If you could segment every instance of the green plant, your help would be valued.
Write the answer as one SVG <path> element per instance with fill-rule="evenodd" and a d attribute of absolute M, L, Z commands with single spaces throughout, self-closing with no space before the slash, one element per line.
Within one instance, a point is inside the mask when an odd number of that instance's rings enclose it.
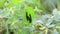
<path fill-rule="evenodd" d="M 60 34 L 60 3 L 59 5 L 60 1 L 58 0 L 0 0 L 0 34 L 14 34 L 12 33 L 17 34 Z M 29 23 L 31 22 L 27 21 L 26 16 L 26 12 L 28 12 L 28 17 L 30 13 L 31 16 L 33 17 L 31 17 L 33 22 Z"/>

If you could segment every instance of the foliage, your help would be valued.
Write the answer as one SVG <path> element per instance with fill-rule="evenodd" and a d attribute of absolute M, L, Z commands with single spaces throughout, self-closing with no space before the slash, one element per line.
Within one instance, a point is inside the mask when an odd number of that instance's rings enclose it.
<path fill-rule="evenodd" d="M 59 5 L 60 1 L 60 0 L 0 0 L 0 34 L 60 34 L 60 3 Z M 26 22 L 27 21 L 26 16 L 26 12 L 27 12 L 29 13 L 27 14 L 31 14 L 32 18 L 32 23 Z M 28 16 L 29 16 L 29 15 L 28 15 Z"/>

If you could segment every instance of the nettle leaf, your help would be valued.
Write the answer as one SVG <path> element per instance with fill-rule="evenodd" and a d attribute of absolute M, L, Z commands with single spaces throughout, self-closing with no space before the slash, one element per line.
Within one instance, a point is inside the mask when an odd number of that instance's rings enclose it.
<path fill-rule="evenodd" d="M 26 7 L 26 9 L 24 10 L 24 14 L 23 18 L 24 16 L 24 21 L 27 23 L 32 23 L 34 18 L 34 11 L 32 7 Z"/>

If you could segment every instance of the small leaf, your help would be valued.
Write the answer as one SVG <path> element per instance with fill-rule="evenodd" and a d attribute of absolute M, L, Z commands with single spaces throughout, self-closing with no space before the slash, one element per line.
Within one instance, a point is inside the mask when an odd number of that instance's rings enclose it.
<path fill-rule="evenodd" d="M 23 17 L 25 18 L 23 18 L 26 23 L 28 24 L 33 22 L 34 16 L 34 9 L 31 7 L 26 7 L 25 11 L 24 9 L 24 13 Z"/>

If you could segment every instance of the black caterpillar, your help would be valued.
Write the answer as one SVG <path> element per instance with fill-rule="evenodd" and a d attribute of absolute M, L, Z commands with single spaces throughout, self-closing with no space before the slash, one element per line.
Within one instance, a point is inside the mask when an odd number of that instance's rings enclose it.
<path fill-rule="evenodd" d="M 28 13 L 26 11 L 26 16 L 27 22 L 28 20 L 31 24 L 32 20 L 31 15 L 30 13 L 28 17 Z"/>

